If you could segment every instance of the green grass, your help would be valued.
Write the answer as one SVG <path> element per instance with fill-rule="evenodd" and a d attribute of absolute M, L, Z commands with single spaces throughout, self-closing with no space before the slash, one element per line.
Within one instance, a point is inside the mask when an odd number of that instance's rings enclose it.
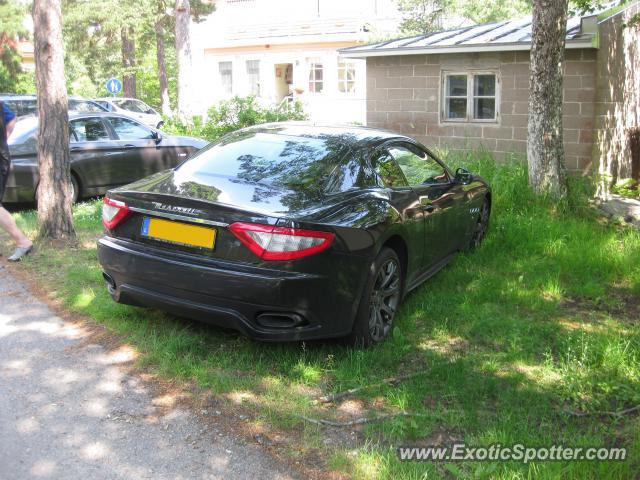
<path fill-rule="evenodd" d="M 449 155 L 451 165 L 464 164 L 490 181 L 494 192 L 490 234 L 479 251 L 459 256 L 453 263 L 409 296 L 399 314 L 392 340 L 370 350 L 357 350 L 330 343 L 262 345 L 230 332 L 171 317 L 160 312 L 113 304 L 104 287 L 96 257 L 95 238 L 100 235 L 100 202 L 80 204 L 74 210 L 81 247 L 63 251 L 44 246 L 24 264 L 68 309 L 85 314 L 118 333 L 141 352 L 140 363 L 166 376 L 194 380 L 201 386 L 251 409 L 260 423 L 294 431 L 310 452 L 320 451 L 328 466 L 358 478 L 635 478 L 640 468 L 640 420 L 637 413 L 621 417 L 567 415 L 565 411 L 620 410 L 640 403 L 640 235 L 636 230 L 598 220 L 587 204 L 588 184 L 573 179 L 570 200 L 557 203 L 534 197 L 526 185 L 526 169 L 516 161 L 498 167 L 485 152 L 465 157 Z M 524 443 L 528 445 L 627 446 L 629 460 L 622 462 L 457 463 L 453 465 L 399 462 L 393 448 L 398 445 L 434 443 L 438 435 L 476 445 Z M 332 419 L 348 418 L 338 406 L 320 406 L 314 400 L 318 395 L 372 384 L 352 398 L 365 416 L 404 410 L 420 416 L 399 417 L 363 426 L 359 444 L 336 440 L 327 446 L 323 440 L 337 431 L 305 423 L 296 415 Z M 393 386 L 376 386 L 382 379 L 421 370 L 426 373 Z M 35 227 L 34 212 L 16 213 L 20 225 L 32 233 Z M 351 429 L 337 429 L 348 439 Z"/>

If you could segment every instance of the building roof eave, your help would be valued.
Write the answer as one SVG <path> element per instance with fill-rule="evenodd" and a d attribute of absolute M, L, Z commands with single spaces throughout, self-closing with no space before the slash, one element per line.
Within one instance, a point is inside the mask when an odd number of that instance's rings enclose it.
<path fill-rule="evenodd" d="M 361 47 L 354 47 L 338 50 L 341 56 L 349 58 L 359 58 L 406 55 L 424 55 L 450 53 L 500 52 L 515 51 L 523 51 L 530 50 L 531 46 L 531 42 L 516 42 L 512 43 L 495 43 L 489 44 L 467 45 L 416 47 L 390 48 L 391 49 L 377 48 L 368 49 Z M 597 49 L 598 46 L 593 37 L 579 39 L 566 39 L 565 49 Z"/>

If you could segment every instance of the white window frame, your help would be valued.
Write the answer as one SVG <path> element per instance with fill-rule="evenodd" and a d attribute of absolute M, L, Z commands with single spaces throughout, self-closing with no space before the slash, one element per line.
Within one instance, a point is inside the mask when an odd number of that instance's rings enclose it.
<path fill-rule="evenodd" d="M 357 66 L 354 61 L 346 59 L 338 59 L 337 66 L 338 88 L 338 93 L 342 95 L 355 95 L 357 90 Z M 348 80 L 347 74 L 350 70 L 352 73 L 352 80 Z M 348 90 L 349 83 L 352 83 L 352 89 Z M 344 77 L 340 76 L 344 72 Z M 344 86 L 344 90 L 340 89 Z"/>
<path fill-rule="evenodd" d="M 309 68 L 308 89 L 310 94 L 324 94 L 326 87 L 326 73 L 325 62 L 319 59 L 309 60 Z M 316 79 L 315 73 L 317 70 L 316 66 L 319 66 L 322 73 L 322 79 Z M 322 89 L 319 93 L 315 87 L 317 85 L 321 83 L 322 85 Z M 312 84 L 315 88 L 311 89 Z"/>
<path fill-rule="evenodd" d="M 245 59 L 245 67 L 247 82 L 247 92 L 251 95 L 260 96 L 261 91 L 260 78 L 260 69 L 261 65 L 260 59 Z M 253 73 L 250 73 L 249 68 L 249 63 L 254 61 L 257 65 L 257 72 Z M 256 77 L 256 86 L 257 92 L 253 92 L 253 85 L 251 79 L 254 74 Z"/>
<path fill-rule="evenodd" d="M 218 73 L 220 81 L 221 90 L 224 89 L 222 93 L 224 95 L 233 95 L 233 70 L 234 64 L 233 66 L 233 61 L 229 60 L 223 61 L 218 61 Z M 225 88 L 225 84 L 223 80 L 222 67 L 223 64 L 229 64 L 230 67 L 228 71 L 230 72 L 229 92 L 227 92 Z"/>
<path fill-rule="evenodd" d="M 499 72 L 495 70 L 466 70 L 462 71 L 443 71 L 441 80 L 440 111 L 440 118 L 442 123 L 450 124 L 453 123 L 487 123 L 494 124 L 499 123 L 500 117 L 500 95 L 501 85 Z M 467 77 L 466 109 L 466 118 L 449 119 L 446 114 L 448 105 L 447 100 L 451 98 L 466 98 L 462 96 L 451 96 L 447 95 L 447 82 L 449 76 L 464 75 Z M 495 96 L 478 96 L 474 95 L 474 78 L 480 75 L 493 75 L 495 78 Z M 474 118 L 474 107 L 476 98 L 495 98 L 495 116 L 491 119 L 478 119 Z"/>

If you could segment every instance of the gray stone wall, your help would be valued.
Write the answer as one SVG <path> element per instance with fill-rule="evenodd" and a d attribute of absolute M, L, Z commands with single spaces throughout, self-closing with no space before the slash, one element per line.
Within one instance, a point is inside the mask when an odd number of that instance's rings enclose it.
<path fill-rule="evenodd" d="M 597 97 L 595 107 L 595 129 L 593 158 L 598 167 L 601 181 L 599 192 L 600 196 L 607 197 L 609 186 L 619 180 L 632 176 L 632 160 L 629 142 L 629 130 L 640 125 L 640 26 L 625 27 L 626 23 L 640 10 L 640 5 L 636 4 L 600 23 L 600 47 L 597 54 Z"/>

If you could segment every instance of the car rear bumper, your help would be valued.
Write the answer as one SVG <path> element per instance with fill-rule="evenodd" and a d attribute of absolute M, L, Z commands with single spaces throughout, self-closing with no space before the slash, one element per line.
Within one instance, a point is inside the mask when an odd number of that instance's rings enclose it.
<path fill-rule="evenodd" d="M 351 293 L 336 287 L 336 280 L 327 276 L 292 272 L 203 258 L 180 253 L 172 253 L 156 248 L 106 236 L 98 239 L 98 257 L 104 271 L 110 293 L 114 300 L 120 303 L 158 308 L 177 315 L 237 330 L 255 339 L 269 341 L 290 341 L 337 337 L 350 333 L 357 307 L 360 289 L 354 285 Z"/>

